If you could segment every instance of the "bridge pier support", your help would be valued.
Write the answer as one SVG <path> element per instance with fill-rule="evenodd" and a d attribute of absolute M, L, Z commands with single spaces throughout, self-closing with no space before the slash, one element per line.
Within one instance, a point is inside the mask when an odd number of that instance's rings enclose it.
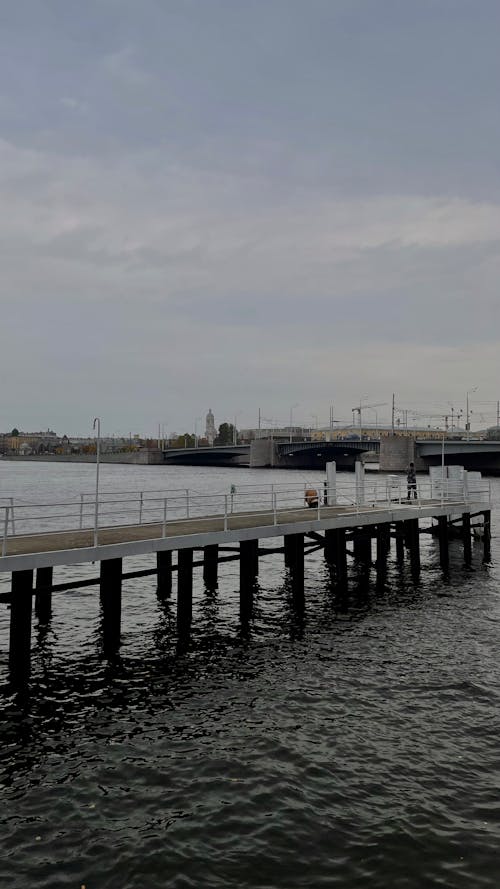
<path fill-rule="evenodd" d="M 168 598 L 172 592 L 172 551 L 158 551 L 156 556 L 157 564 L 157 595 L 159 599 Z"/>
<path fill-rule="evenodd" d="M 116 651 L 120 644 L 121 620 L 122 576 L 122 558 L 102 560 L 100 564 L 100 597 L 102 613 L 102 635 L 104 652 L 111 653 Z"/>
<path fill-rule="evenodd" d="M 210 589 L 216 589 L 218 582 L 218 554 L 219 548 L 217 544 L 213 545 L 205 546 L 203 552 L 203 579 L 206 586 Z"/>
<path fill-rule="evenodd" d="M 50 621 L 52 610 L 52 600 L 53 568 L 51 567 L 37 568 L 36 575 L 36 582 L 35 611 L 40 623 L 45 624 Z"/>
<path fill-rule="evenodd" d="M 24 683 L 29 677 L 31 665 L 31 629 L 32 607 L 33 577 L 33 570 L 22 570 L 12 574 L 9 655 L 9 667 L 11 680 L 15 685 Z"/>

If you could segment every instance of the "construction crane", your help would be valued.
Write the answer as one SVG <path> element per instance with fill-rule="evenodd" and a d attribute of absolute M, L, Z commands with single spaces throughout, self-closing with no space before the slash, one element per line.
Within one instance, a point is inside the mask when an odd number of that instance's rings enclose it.
<path fill-rule="evenodd" d="M 362 438 L 362 411 L 366 409 L 371 409 L 376 408 L 381 406 L 385 406 L 388 404 L 386 402 L 382 403 L 366 404 L 362 404 L 361 401 L 359 405 L 351 409 L 353 414 L 353 428 L 355 424 L 354 417 L 354 413 L 358 413 L 359 419 L 359 431 L 360 441 Z"/>

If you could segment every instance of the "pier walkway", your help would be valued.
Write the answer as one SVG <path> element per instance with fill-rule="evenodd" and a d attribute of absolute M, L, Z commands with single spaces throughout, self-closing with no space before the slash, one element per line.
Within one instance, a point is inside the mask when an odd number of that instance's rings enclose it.
<path fill-rule="evenodd" d="M 202 566 L 206 587 L 217 587 L 219 563 L 239 560 L 241 620 L 249 620 L 261 555 L 283 552 L 294 598 L 299 604 L 304 596 L 304 555 L 321 548 L 336 588 L 345 593 L 348 587 L 348 555 L 370 569 L 375 566 L 378 580 L 383 577 L 392 539 L 396 545 L 396 557 L 402 564 L 408 556 L 414 576 L 420 572 L 419 534 L 429 531 L 438 537 L 440 565 L 448 570 L 448 537 L 451 526 L 462 538 L 465 564 L 472 563 L 472 520 L 479 524 L 485 560 L 489 561 L 491 500 L 488 482 L 468 479 L 465 471 L 461 480 L 419 480 L 416 499 L 406 500 L 406 484 L 397 478 L 366 483 L 360 468 L 354 485 L 338 489 L 335 482 L 318 489 L 300 485 L 246 486 L 232 487 L 230 493 L 201 494 L 191 491 L 100 492 L 100 497 L 84 492 L 77 501 L 28 504 L 7 496 L 0 504 L 3 515 L 3 533 L 0 562 L 0 573 L 11 573 L 11 592 L 0 594 L 0 601 L 11 603 L 9 665 L 13 680 L 24 681 L 29 674 L 33 597 L 39 621 L 50 620 L 52 592 L 99 584 L 102 615 L 103 645 L 113 652 L 120 642 L 122 579 L 156 574 L 158 598 L 171 596 L 173 572 L 177 573 L 177 622 L 179 634 L 188 634 L 192 615 L 193 567 Z M 91 562 L 100 563 L 100 576 L 60 583 L 53 582 L 53 568 L 64 565 L 78 566 Z M 124 558 L 155 554 L 155 567 L 124 573 Z M 282 537 L 282 546 L 261 547 L 260 540 Z M 201 552 L 201 561 L 193 560 L 196 551 Z M 371 543 L 376 542 L 375 562 Z"/>

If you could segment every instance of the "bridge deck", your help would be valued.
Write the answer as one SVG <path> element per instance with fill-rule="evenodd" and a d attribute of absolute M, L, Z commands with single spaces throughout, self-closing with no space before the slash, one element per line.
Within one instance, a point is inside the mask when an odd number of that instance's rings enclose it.
<path fill-rule="evenodd" d="M 331 528 L 352 527 L 417 518 L 429 518 L 441 515 L 454 515 L 464 512 L 479 512 L 489 507 L 485 502 L 442 502 L 436 499 L 417 502 L 364 505 L 357 510 L 352 506 L 322 506 L 319 517 L 317 509 L 301 508 L 273 511 L 264 511 L 228 515 L 226 522 L 223 516 L 211 516 L 172 521 L 164 528 L 162 523 L 116 526 L 99 529 L 98 546 L 94 546 L 93 530 L 58 531 L 12 537 L 7 540 L 5 555 L 0 558 L 0 571 L 10 571 L 52 564 L 69 564 L 171 549 L 196 548 L 213 543 L 236 542 L 254 537 L 264 538 L 311 531 L 323 531 Z"/>

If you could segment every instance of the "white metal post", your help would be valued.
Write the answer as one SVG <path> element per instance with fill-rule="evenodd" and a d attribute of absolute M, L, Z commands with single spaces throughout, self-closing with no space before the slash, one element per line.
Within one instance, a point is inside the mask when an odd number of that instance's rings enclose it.
<path fill-rule="evenodd" d="M 228 498 L 227 494 L 225 495 L 224 496 L 224 531 L 228 531 Z"/>
<path fill-rule="evenodd" d="M 2 556 L 5 556 L 6 552 L 7 537 L 8 533 L 9 515 L 10 507 L 6 505 L 5 510 L 4 525 L 4 529 L 2 545 Z"/>
<path fill-rule="evenodd" d="M 141 490 L 140 494 L 139 503 L 139 525 L 143 524 L 142 523 L 143 503 L 143 493 Z"/>
<path fill-rule="evenodd" d="M 99 480 L 100 458 L 100 446 L 101 424 L 100 418 L 94 418 L 93 427 L 95 430 L 97 426 L 96 462 L 96 476 L 95 499 L 95 509 L 94 532 L 94 546 L 97 546 L 98 532 L 98 514 L 99 492 Z"/>
<path fill-rule="evenodd" d="M 84 495 L 80 493 L 80 506 L 79 527 L 81 531 L 83 527 L 83 511 Z"/>
<path fill-rule="evenodd" d="M 12 534 L 15 535 L 15 529 L 14 508 L 14 498 L 10 496 L 9 501 L 10 499 L 11 513 L 10 511 L 11 520 Z"/>
<path fill-rule="evenodd" d="M 273 521 L 274 525 L 277 525 L 277 496 L 276 492 L 273 492 Z"/>
<path fill-rule="evenodd" d="M 166 538 L 166 533 L 167 511 L 167 498 L 164 498 L 163 505 L 163 519 L 162 536 Z"/>
<path fill-rule="evenodd" d="M 186 517 L 188 518 L 190 517 L 189 504 L 189 489 L 186 489 Z"/>

